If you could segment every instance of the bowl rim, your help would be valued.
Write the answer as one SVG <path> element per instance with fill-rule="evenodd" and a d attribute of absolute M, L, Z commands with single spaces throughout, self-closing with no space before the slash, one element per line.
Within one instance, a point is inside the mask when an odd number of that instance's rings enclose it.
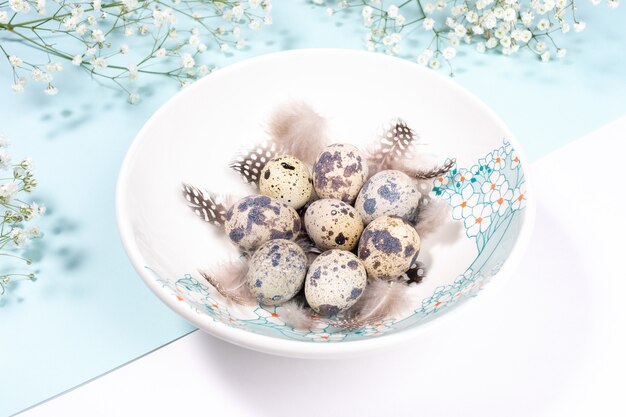
<path fill-rule="evenodd" d="M 151 291 L 169 307 L 191 324 L 214 336 L 239 346 L 262 352 L 289 357 L 319 359 L 344 358 L 388 348 L 407 341 L 441 323 L 459 315 L 459 311 L 466 312 L 467 308 L 477 303 L 471 300 L 465 301 L 435 319 L 392 333 L 376 337 L 339 342 L 319 343 L 277 338 L 244 330 L 215 321 L 207 315 L 199 314 L 185 304 L 176 302 L 166 288 L 160 285 L 153 275 L 146 267 L 147 263 L 134 242 L 130 220 L 123 210 L 126 206 L 131 168 L 140 143 L 146 138 L 146 133 L 168 108 L 186 97 L 189 91 L 202 88 L 204 84 L 228 75 L 232 72 L 261 62 L 287 58 L 297 59 L 305 55 L 321 56 L 346 55 L 373 60 L 385 61 L 390 65 L 410 66 L 412 70 L 433 77 L 455 89 L 492 118 L 518 153 L 525 178 L 527 193 L 527 204 L 519 235 L 508 257 L 494 279 L 481 292 L 481 297 L 492 296 L 507 280 L 519 263 L 529 243 L 535 219 L 536 209 L 535 195 L 528 161 L 516 138 L 496 113 L 475 95 L 448 77 L 407 60 L 377 53 L 350 49 L 328 48 L 312 48 L 276 52 L 245 59 L 227 66 L 204 77 L 168 99 L 148 120 L 136 135 L 128 149 L 118 175 L 115 207 L 118 230 L 124 249 L 134 268 Z"/>

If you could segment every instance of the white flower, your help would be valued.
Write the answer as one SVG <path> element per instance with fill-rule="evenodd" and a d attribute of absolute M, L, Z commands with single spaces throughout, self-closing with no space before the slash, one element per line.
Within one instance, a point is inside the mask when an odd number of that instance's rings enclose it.
<path fill-rule="evenodd" d="M 6 11 L 2 10 L 1 12 L 0 10 L 0 23 L 7 23 L 9 19 L 8 18 L 8 13 Z"/>
<path fill-rule="evenodd" d="M 7 148 L 10 144 L 10 140 L 4 136 L 5 135 L 0 134 L 0 149 L 3 148 Z"/>
<path fill-rule="evenodd" d="M 129 93 L 129 103 L 131 104 L 135 104 L 139 101 L 140 97 L 139 94 L 135 93 L 131 93 L 130 95 Z"/>
<path fill-rule="evenodd" d="M 81 24 L 76 27 L 76 33 L 80 36 L 84 36 L 87 31 L 87 26 L 83 24 Z"/>
<path fill-rule="evenodd" d="M 32 203 L 30 206 L 31 211 L 36 215 L 40 215 L 41 216 L 45 214 L 47 209 L 45 205 L 41 205 L 36 203 Z"/>
<path fill-rule="evenodd" d="M 497 46 L 498 45 L 498 41 L 495 37 L 491 37 L 487 40 L 486 45 L 486 47 L 490 49 L 491 49 Z"/>
<path fill-rule="evenodd" d="M 524 43 L 528 43 L 532 38 L 532 32 L 529 30 L 525 30 L 521 32 L 521 33 L 519 41 L 520 41 Z"/>
<path fill-rule="evenodd" d="M 447 60 L 449 60 L 453 59 L 456 55 L 456 49 L 452 47 L 446 47 L 442 52 L 443 57 Z"/>
<path fill-rule="evenodd" d="M 99 69 L 103 69 L 108 67 L 108 63 L 106 59 L 102 57 L 96 57 L 98 58 L 94 58 L 91 63 L 92 63 L 93 66 Z"/>
<path fill-rule="evenodd" d="M 435 21 L 431 18 L 425 18 L 422 24 L 424 29 L 428 30 L 432 30 L 434 26 Z"/>
<path fill-rule="evenodd" d="M 243 7 L 240 5 L 238 5 L 232 8 L 232 10 L 233 20 L 238 21 L 242 18 L 244 11 Z"/>
<path fill-rule="evenodd" d="M 538 52 L 542 52 L 546 50 L 547 46 L 546 43 L 542 42 L 537 42 L 537 43 L 535 47 Z"/>
<path fill-rule="evenodd" d="M 541 19 L 537 24 L 536 26 L 538 30 L 543 31 L 544 31 L 550 28 L 550 21 L 549 23 L 548 19 Z"/>
<path fill-rule="evenodd" d="M 442 10 L 446 8 L 447 6 L 447 4 L 445 0 L 438 0 L 435 6 L 437 10 Z"/>
<path fill-rule="evenodd" d="M 387 9 L 387 13 L 390 18 L 395 18 L 397 17 L 399 12 L 399 8 L 396 5 L 392 4 Z"/>
<path fill-rule="evenodd" d="M 492 203 L 492 208 L 493 212 L 498 214 L 502 216 L 510 206 L 510 202 L 513 197 L 513 193 L 510 189 L 507 181 L 505 181 L 500 187 L 491 194 L 490 199 Z"/>
<path fill-rule="evenodd" d="M 135 32 L 133 28 L 131 27 L 126 27 L 124 31 L 124 35 L 127 37 L 133 36 Z"/>
<path fill-rule="evenodd" d="M 521 14 L 521 19 L 523 24 L 527 27 L 529 27 L 534 19 L 534 16 L 531 11 L 526 11 Z"/>
<path fill-rule="evenodd" d="M 25 233 L 27 238 L 29 239 L 33 239 L 41 237 L 42 235 L 40 228 L 37 226 L 32 226 L 27 229 Z"/>
<path fill-rule="evenodd" d="M 0 148 L 0 169 L 8 169 L 11 165 L 11 157 L 9 153 L 7 151 Z M 4 142 L 7 144 L 9 143 Z"/>
<path fill-rule="evenodd" d="M 46 13 L 46 0 L 37 0 L 36 3 L 36 8 L 39 14 L 41 15 L 45 15 Z"/>
<path fill-rule="evenodd" d="M 138 75 L 138 68 L 136 64 L 129 64 L 127 67 L 129 74 L 129 79 L 132 81 L 136 80 Z"/>
<path fill-rule="evenodd" d="M 511 8 L 507 8 L 504 12 L 503 16 L 503 20 L 509 22 L 516 20 L 517 13 L 516 13 L 515 9 Z"/>
<path fill-rule="evenodd" d="M 12 66 L 14 67 L 18 67 L 22 65 L 23 64 L 23 60 L 20 58 L 16 56 L 13 55 L 9 57 L 9 61 Z"/>
<path fill-rule="evenodd" d="M 200 43 L 197 47 L 197 51 L 200 53 L 204 53 L 207 49 L 207 48 L 206 44 L 202 43 Z"/>
<path fill-rule="evenodd" d="M 96 18 L 93 16 L 91 15 L 87 17 L 87 21 L 88 25 L 93 26 L 95 26 L 97 23 Z"/>
<path fill-rule="evenodd" d="M 93 29 L 91 33 L 91 38 L 95 41 L 99 43 L 103 43 L 105 41 L 105 37 L 103 32 L 99 29 Z"/>
<path fill-rule="evenodd" d="M 430 3 L 428 3 L 423 6 L 423 10 L 426 15 L 431 14 L 434 12 L 435 8 L 434 4 Z"/>
<path fill-rule="evenodd" d="M 582 32 L 586 27 L 586 23 L 581 21 L 574 24 L 574 31 L 577 32 Z"/>
<path fill-rule="evenodd" d="M 26 1 L 22 0 L 9 0 L 9 5 L 12 10 L 17 13 L 26 13 L 30 11 L 30 6 Z"/>
<path fill-rule="evenodd" d="M 467 235 L 471 237 L 485 232 L 491 224 L 491 219 L 492 209 L 490 205 L 484 204 L 479 204 L 472 209 L 472 213 L 465 218 L 465 226 L 467 230 Z"/>
<path fill-rule="evenodd" d="M 248 3 L 251 9 L 253 9 L 259 6 L 261 2 L 260 0 L 249 0 Z"/>
<path fill-rule="evenodd" d="M 484 53 L 486 49 L 485 44 L 483 42 L 479 42 L 476 46 L 476 51 L 479 53 Z"/>
<path fill-rule="evenodd" d="M 491 159 L 493 162 L 492 166 L 491 164 L 492 169 L 496 170 L 496 171 L 500 170 L 506 166 L 506 162 L 504 156 L 501 151 L 500 149 L 495 149 L 491 154 Z"/>
<path fill-rule="evenodd" d="M 556 52 L 557 59 L 558 58 L 564 58 L 566 56 L 567 50 L 563 48 L 558 48 Z"/>
<path fill-rule="evenodd" d="M 16 183 L 14 182 L 8 182 L 10 183 L 0 184 L 0 198 L 9 199 L 16 193 L 18 189 Z"/>
<path fill-rule="evenodd" d="M 619 0 L 608 0 L 607 4 L 609 8 L 613 8 L 613 9 L 618 7 L 619 5 Z"/>
<path fill-rule="evenodd" d="M 478 194 L 474 193 L 473 187 L 469 184 L 462 189 L 460 195 L 459 193 L 453 194 L 450 201 L 453 208 L 452 212 L 453 218 L 459 220 L 469 216 L 472 212 L 473 207 L 475 207 L 478 202 L 479 198 Z"/>
<path fill-rule="evenodd" d="M 101 10 L 101 0 L 93 0 L 92 2 L 92 6 L 94 10 L 99 11 Z"/>
<path fill-rule="evenodd" d="M 438 59 L 434 58 L 432 58 L 429 62 L 429 64 L 430 68 L 435 69 L 439 68 L 440 67 L 440 63 Z"/>
<path fill-rule="evenodd" d="M 395 24 L 398 26 L 403 26 L 406 21 L 406 18 L 402 15 L 398 15 L 395 19 Z"/>
<path fill-rule="evenodd" d="M 167 53 L 166 49 L 162 47 L 155 52 L 155 56 L 159 58 L 165 57 Z"/>
<path fill-rule="evenodd" d="M 127 54 L 130 50 L 130 48 L 128 44 L 121 44 L 120 47 L 120 53 L 123 54 Z"/>
<path fill-rule="evenodd" d="M 253 30 L 259 30 L 261 27 L 261 22 L 257 19 L 252 19 L 249 23 L 248 27 Z"/>
<path fill-rule="evenodd" d="M 16 83 L 10 86 L 13 92 L 18 93 L 22 93 L 24 90 L 24 84 L 18 83 Z"/>
<path fill-rule="evenodd" d="M 90 48 L 87 48 L 84 55 L 87 56 L 93 56 L 97 52 L 96 48 L 92 47 L 88 47 Z"/>
<path fill-rule="evenodd" d="M 187 53 L 183 53 L 181 56 L 181 60 L 183 68 L 190 69 L 188 68 L 193 68 L 195 64 L 195 61 L 191 54 Z"/>
<path fill-rule="evenodd" d="M 526 184 L 522 183 L 519 188 L 515 189 L 511 206 L 513 210 L 518 210 L 523 208 L 526 204 Z"/>
<path fill-rule="evenodd" d="M 59 72 L 63 70 L 63 65 L 61 62 L 57 62 L 53 63 L 54 62 L 49 62 L 45 65 L 46 71 L 47 71 L 51 73 L 54 72 Z"/>
<path fill-rule="evenodd" d="M 194 34 L 195 35 L 191 35 L 188 40 L 189 45 L 193 46 L 197 46 L 200 42 L 198 35 Z"/>
<path fill-rule="evenodd" d="M 51 96 L 53 96 L 57 94 L 58 93 L 58 89 L 52 85 L 50 84 L 44 91 L 45 94 Z"/>

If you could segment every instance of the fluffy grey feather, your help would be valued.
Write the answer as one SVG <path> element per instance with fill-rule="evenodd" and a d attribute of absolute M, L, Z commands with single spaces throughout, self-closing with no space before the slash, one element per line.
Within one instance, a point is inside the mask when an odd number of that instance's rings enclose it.
<path fill-rule="evenodd" d="M 390 280 L 374 279 L 369 281 L 361 297 L 356 304 L 349 309 L 345 317 L 331 322 L 332 326 L 347 330 L 353 330 L 367 325 L 376 323 L 387 318 L 397 317 L 410 309 L 412 299 L 408 290 L 409 286 L 404 280 Z"/>
<path fill-rule="evenodd" d="M 392 169 L 400 170 L 410 176 L 420 180 L 431 179 L 441 176 L 451 170 L 456 165 L 456 158 L 448 159 L 443 165 L 423 165 L 415 162 L 415 160 L 411 158 L 407 159 L 399 159 L 394 161 L 390 164 Z"/>
<path fill-rule="evenodd" d="M 401 119 L 399 118 L 393 120 L 382 132 L 379 138 L 370 148 L 368 152 L 368 161 L 370 176 L 380 171 L 393 168 L 394 161 L 410 159 L 413 154 L 414 148 L 414 143 L 418 138 L 417 134 Z"/>
<path fill-rule="evenodd" d="M 420 238 L 424 238 L 435 231 L 450 218 L 450 213 L 451 209 L 448 203 L 439 198 L 433 198 L 428 200 L 425 204 L 421 205 L 415 223 L 415 228 Z"/>
<path fill-rule="evenodd" d="M 314 164 L 316 158 L 327 145 L 327 120 L 317 113 L 309 104 L 299 101 L 285 103 L 276 109 L 270 118 L 268 129 L 271 139 L 281 154 L 291 155 L 310 165 Z"/>
<path fill-rule="evenodd" d="M 279 318 L 287 325 L 296 330 L 309 330 L 314 326 L 315 320 L 313 310 L 304 303 L 294 299 L 283 304 L 280 309 Z"/>
<path fill-rule="evenodd" d="M 258 303 L 255 297 L 250 291 L 246 283 L 246 277 L 248 270 L 248 262 L 244 259 L 240 259 L 220 264 L 205 271 L 198 271 L 207 281 L 211 285 L 225 298 L 238 304 L 247 305 L 256 305 Z"/>
<path fill-rule="evenodd" d="M 295 243 L 301 247 L 305 253 L 307 257 L 308 264 L 310 265 L 321 252 L 321 250 L 316 247 L 314 243 L 310 238 L 308 234 L 304 231 L 303 229 L 295 240 Z"/>

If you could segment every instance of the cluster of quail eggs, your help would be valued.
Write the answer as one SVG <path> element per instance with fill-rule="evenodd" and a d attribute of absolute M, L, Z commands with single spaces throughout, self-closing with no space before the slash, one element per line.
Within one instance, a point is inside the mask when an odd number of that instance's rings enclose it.
<path fill-rule="evenodd" d="M 420 197 L 416 181 L 402 172 L 393 170 L 381 171 L 370 177 L 366 156 L 357 148 L 348 144 L 334 144 L 324 149 L 316 159 L 311 171 L 307 165 L 294 157 L 286 155 L 277 157 L 267 162 L 261 171 L 258 184 L 261 195 L 251 195 L 236 202 L 226 213 L 225 231 L 230 240 L 243 251 L 251 254 L 246 283 L 261 305 L 275 305 L 283 303 L 297 295 L 303 287 L 306 300 L 312 309 L 322 315 L 334 315 L 349 309 L 361 297 L 369 279 L 386 279 L 399 277 L 415 264 L 420 248 L 420 238 L 411 223 L 415 218 Z M 303 249 L 294 241 L 300 234 L 303 226 L 310 239 L 321 253 L 310 264 Z"/>

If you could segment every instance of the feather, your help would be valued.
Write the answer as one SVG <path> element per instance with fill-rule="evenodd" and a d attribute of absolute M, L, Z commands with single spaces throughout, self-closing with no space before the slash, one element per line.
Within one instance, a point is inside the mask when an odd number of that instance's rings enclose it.
<path fill-rule="evenodd" d="M 421 166 L 410 159 L 401 159 L 391 162 L 391 169 L 396 169 L 401 171 L 412 177 L 421 180 L 432 179 L 443 175 L 452 169 L 456 163 L 456 159 L 452 158 L 447 160 L 443 165 L 429 166 Z"/>
<path fill-rule="evenodd" d="M 372 146 L 368 152 L 368 164 L 370 172 L 370 176 L 382 170 L 391 169 L 394 161 L 408 159 L 412 156 L 414 149 L 414 142 L 419 139 L 417 135 L 402 119 L 398 118 L 393 120 L 388 127 L 384 129 L 378 141 Z"/>
<path fill-rule="evenodd" d="M 305 303 L 294 299 L 293 299 L 280 306 L 279 317 L 285 324 L 296 330 L 311 330 L 314 326 L 316 322 L 316 316 L 312 309 Z"/>
<path fill-rule="evenodd" d="M 271 139 L 281 153 L 291 155 L 308 164 L 313 165 L 317 157 L 327 145 L 327 121 L 308 104 L 300 101 L 286 103 L 275 110 L 270 119 L 268 129 Z"/>
<path fill-rule="evenodd" d="M 309 266 L 322 251 L 316 247 L 315 243 L 311 240 L 310 236 L 306 233 L 303 229 L 295 240 L 295 243 L 299 245 L 303 250 L 307 257 Z"/>
<path fill-rule="evenodd" d="M 408 284 L 418 284 L 425 278 L 426 274 L 426 268 L 424 262 L 417 261 L 416 264 L 411 267 L 405 274 L 406 280 Z"/>
<path fill-rule="evenodd" d="M 228 196 L 218 196 L 212 193 L 204 193 L 197 188 L 191 185 L 183 183 L 182 188 L 183 196 L 194 213 L 204 221 L 218 227 L 222 227 L 225 221 L 225 217 L 226 213 L 232 204 L 232 197 Z"/>
<path fill-rule="evenodd" d="M 249 289 L 246 283 L 246 276 L 248 272 L 248 264 L 247 260 L 235 260 L 225 263 L 221 263 L 207 271 L 199 271 L 209 284 L 215 288 L 223 297 L 238 304 L 247 305 L 254 305 L 258 304 L 256 298 Z"/>
<path fill-rule="evenodd" d="M 421 239 L 429 235 L 435 231 L 450 218 L 450 213 L 451 209 L 448 203 L 439 198 L 432 198 L 426 203 L 420 206 L 414 227 Z"/>
<path fill-rule="evenodd" d="M 231 162 L 229 166 L 240 174 L 246 183 L 252 184 L 258 186 L 259 177 L 262 170 L 268 161 L 279 155 L 276 145 L 272 142 L 267 141 L 245 153 L 243 153 Z"/>
<path fill-rule="evenodd" d="M 353 330 L 367 325 L 376 323 L 387 318 L 395 317 L 410 309 L 412 300 L 408 291 L 409 285 L 405 282 L 401 280 L 390 280 L 375 279 L 369 281 L 362 295 L 359 299 L 348 311 L 345 317 L 331 322 L 333 326 L 346 330 Z"/>

